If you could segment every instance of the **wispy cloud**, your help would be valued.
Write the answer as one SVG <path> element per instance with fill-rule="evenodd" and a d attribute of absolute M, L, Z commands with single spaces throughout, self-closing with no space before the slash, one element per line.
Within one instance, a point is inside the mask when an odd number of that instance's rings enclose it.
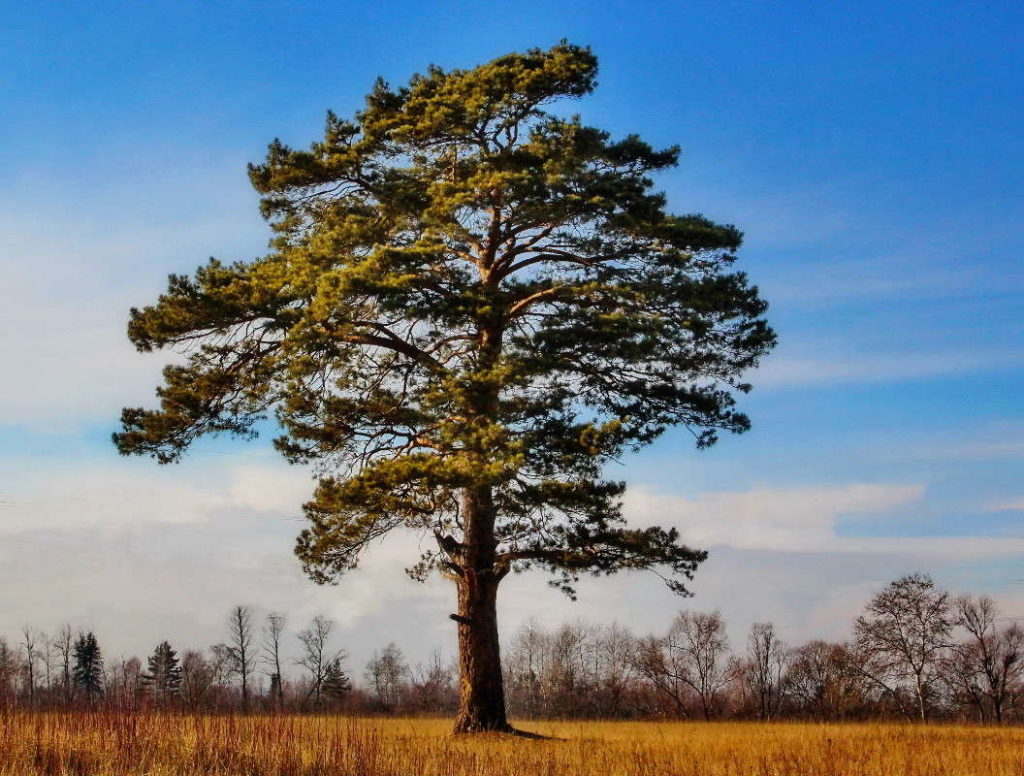
<path fill-rule="evenodd" d="M 991 502 L 987 506 L 987 510 L 991 512 L 1024 512 L 1024 496 L 1006 501 Z"/>
<path fill-rule="evenodd" d="M 301 525 L 301 506 L 313 488 L 308 471 L 299 468 L 243 463 L 189 465 L 144 471 L 126 465 L 94 466 L 82 471 L 8 472 L 0 498 L 0 610 L 6 612 L 0 630 L 26 622 L 49 628 L 64 620 L 99 629 L 113 650 L 143 653 L 160 637 L 199 647 L 223 636 L 223 615 L 235 602 L 287 613 L 296 630 L 317 612 L 328 614 L 344 628 L 356 631 L 382 621 L 397 632 L 404 632 L 394 618 L 411 617 L 426 606 L 436 613 L 444 607 L 450 592 L 443 581 L 424 587 L 404 578 L 402 570 L 417 560 L 421 539 L 413 534 L 396 535 L 373 547 L 357 572 L 347 576 L 341 589 L 317 587 L 306 579 L 290 550 Z M 353 640 L 360 653 L 380 646 L 377 630 Z M 434 625 L 442 629 L 447 621 L 439 614 Z"/>
<path fill-rule="evenodd" d="M 624 506 L 627 513 L 636 524 L 666 523 L 676 526 L 685 540 L 698 547 L 725 547 L 742 550 L 763 550 L 793 552 L 861 553 L 898 553 L 940 557 L 950 555 L 978 557 L 1006 555 L 1024 551 L 1024 540 L 968 536 L 856 537 L 839 535 L 839 520 L 861 516 L 905 513 L 920 506 L 927 492 L 920 484 L 886 484 L 852 483 L 842 485 L 787 488 L 759 488 L 746 491 L 723 491 L 706 493 L 690 498 L 638 489 L 628 491 Z"/>
<path fill-rule="evenodd" d="M 61 181 L 34 181 L 4 193 L 0 200 L 0 270 L 4 275 L 0 326 L 7 333 L 0 341 L 0 363 L 7 365 L 0 376 L 0 425 L 14 425 L 52 432 L 102 418 L 116 419 L 120 406 L 148 401 L 167 355 L 142 356 L 126 341 L 125 330 L 129 307 L 154 301 L 164 285 L 167 272 L 187 272 L 214 254 L 234 259 L 243 246 L 260 246 L 264 233 L 250 203 L 237 196 L 223 197 L 225 189 L 244 192 L 241 180 L 230 181 L 223 170 L 192 169 L 193 176 L 166 169 L 141 172 L 133 187 L 146 190 L 148 207 L 139 207 L 137 192 L 104 190 L 98 202 L 63 193 Z M 190 203 L 183 213 L 178 203 Z"/>
<path fill-rule="evenodd" d="M 957 427 L 943 431 L 925 432 L 910 436 L 904 435 L 897 441 L 876 442 L 862 451 L 874 458 L 889 461 L 893 464 L 911 462 L 933 462 L 988 461 L 1024 458 L 1024 425 L 1009 419 L 1007 422 L 969 429 Z"/>
<path fill-rule="evenodd" d="M 320 611 L 339 622 L 338 643 L 351 652 L 356 671 L 372 650 L 394 639 L 415 659 L 424 658 L 434 646 L 453 648 L 451 584 L 436 577 L 423 586 L 407 580 L 401 571 L 417 559 L 424 537 L 400 533 L 369 549 L 360 568 L 343 578 L 338 588 L 319 588 L 305 579 L 290 550 L 302 522 L 299 507 L 312 489 L 308 470 L 244 458 L 190 460 L 177 467 L 145 467 L 143 462 L 69 464 L 43 471 L 7 464 L 0 494 L 0 631 L 28 622 L 47 629 L 63 621 L 97 629 L 110 654 L 147 652 L 161 638 L 172 638 L 177 646 L 201 646 L 223 638 L 223 614 L 235 602 L 286 612 L 295 630 Z M 691 587 L 698 596 L 690 602 L 673 596 L 653 575 L 629 574 L 580 582 L 580 603 L 573 604 L 547 586 L 542 572 L 509 579 L 502 588 L 501 609 L 506 636 L 527 618 L 538 617 L 551 625 L 574 618 L 620 622 L 638 631 L 663 629 L 677 608 L 722 608 L 736 637 L 754 620 L 774 619 L 792 640 L 812 636 L 839 637 L 871 590 L 895 575 L 917 568 L 945 572 L 976 560 L 990 562 L 1024 552 L 1024 541 L 959 538 L 850 538 L 836 535 L 838 521 L 916 509 L 926 494 L 922 484 L 859 483 L 711 492 L 688 497 L 637 488 L 627 492 L 626 511 L 633 525 L 658 523 L 678 526 L 686 540 L 713 551 Z"/>
<path fill-rule="evenodd" d="M 784 355 L 768 358 L 753 378 L 759 386 L 773 388 L 877 383 L 932 378 L 992 371 L 1002 371 L 1024 367 L 1024 354 L 1016 351 L 965 352 L 856 354 L 846 358 L 793 357 Z"/>
<path fill-rule="evenodd" d="M 843 515 L 887 512 L 919 502 L 926 491 L 921 485 L 886 485 L 855 483 L 846 485 L 787 488 L 762 488 L 745 491 L 723 491 L 706 493 L 691 498 L 639 489 L 628 490 L 624 506 L 626 512 L 636 524 L 666 522 L 677 527 L 685 540 L 699 547 L 720 546 L 749 549 L 796 550 L 822 550 L 835 546 L 837 521 Z"/>

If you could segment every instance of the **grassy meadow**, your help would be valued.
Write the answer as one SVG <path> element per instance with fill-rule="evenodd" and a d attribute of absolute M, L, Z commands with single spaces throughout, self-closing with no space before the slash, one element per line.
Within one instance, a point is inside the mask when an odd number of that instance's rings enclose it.
<path fill-rule="evenodd" d="M 569 776 L 599 774 L 725 776 L 774 776 L 804 774 L 836 776 L 967 776 L 1024 775 L 1024 729 L 942 725 L 777 723 L 530 722 L 522 728 L 551 738 L 538 740 L 502 735 L 459 737 L 450 735 L 448 720 L 280 716 L 197 716 L 150 713 L 15 713 L 0 714 L 0 774 L 131 774 L 208 776 L 336 774 L 340 776 Z"/>

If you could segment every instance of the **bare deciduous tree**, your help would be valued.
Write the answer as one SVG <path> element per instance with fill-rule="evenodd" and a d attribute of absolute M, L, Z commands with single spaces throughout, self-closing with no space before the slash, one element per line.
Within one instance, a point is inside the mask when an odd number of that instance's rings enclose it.
<path fill-rule="evenodd" d="M 968 633 L 967 641 L 954 647 L 951 663 L 952 674 L 957 683 L 974 701 L 983 717 L 990 713 L 995 721 L 1002 722 L 1007 701 L 1011 697 L 1015 684 L 1024 677 L 1024 631 L 1016 623 L 1004 628 L 999 627 L 999 611 L 994 601 L 989 596 L 962 596 L 955 601 L 956 623 Z"/>
<path fill-rule="evenodd" d="M 120 704 L 122 708 L 130 708 L 135 706 L 142 695 L 143 673 L 141 661 L 136 657 L 123 658 L 113 663 L 112 668 L 108 673 L 109 678 L 106 695 Z"/>
<path fill-rule="evenodd" d="M 315 707 L 319 708 L 322 701 L 323 684 L 330 666 L 336 661 L 341 661 L 344 657 L 343 651 L 329 652 L 327 644 L 333 625 L 332 621 L 318 614 L 313 620 L 309 628 L 299 632 L 298 637 L 303 647 L 303 654 L 296 662 L 307 672 L 311 686 L 305 697 L 304 703 L 312 698 Z"/>
<path fill-rule="evenodd" d="M 622 701 L 633 675 L 637 643 L 633 635 L 620 625 L 614 624 L 603 628 L 599 632 L 596 645 L 599 661 L 598 685 L 602 688 L 605 702 L 601 716 L 616 716 L 620 713 Z"/>
<path fill-rule="evenodd" d="M 48 697 L 52 691 L 53 686 L 54 650 L 54 640 L 45 633 L 40 633 L 40 660 L 43 671 L 43 681 Z"/>
<path fill-rule="evenodd" d="M 446 660 L 440 650 L 434 650 L 426 664 L 419 663 L 410 671 L 409 698 L 410 705 L 418 711 L 435 711 L 453 709 L 457 703 L 457 689 L 455 683 L 455 668 L 450 661 Z"/>
<path fill-rule="evenodd" d="M 257 651 L 253 630 L 251 613 L 248 607 L 240 605 L 233 607 L 228 619 L 229 631 L 229 640 L 227 645 L 230 669 L 235 676 L 239 677 L 241 686 L 242 708 L 248 710 L 250 697 L 249 686 L 249 678 L 253 673 L 257 656 Z"/>
<path fill-rule="evenodd" d="M 285 625 L 285 615 L 275 612 L 267 615 L 263 631 L 263 658 L 269 669 L 269 674 L 271 685 L 270 689 L 275 705 L 280 709 L 283 705 L 283 677 L 280 652 L 281 640 Z"/>
<path fill-rule="evenodd" d="M 199 651 L 189 650 L 184 653 L 181 664 L 181 695 L 187 706 L 194 711 L 202 707 L 207 701 L 215 680 L 215 670 L 211 663 Z"/>
<path fill-rule="evenodd" d="M 25 677 L 25 692 L 29 706 L 34 708 L 36 700 L 36 664 L 39 658 L 38 645 L 38 635 L 32 627 L 24 626 L 21 631 L 22 635 L 22 646 L 24 650 L 25 658 L 23 669 Z"/>
<path fill-rule="evenodd" d="M 53 645 L 60 657 L 61 667 L 61 683 L 63 700 L 65 705 L 69 704 L 72 698 L 74 687 L 72 679 L 72 662 L 74 639 L 73 632 L 70 624 L 64 623 L 58 630 L 53 640 Z"/>
<path fill-rule="evenodd" d="M 538 716 L 544 707 L 543 679 L 547 654 L 547 635 L 536 620 L 532 618 L 524 623 L 515 634 L 506 663 L 508 682 L 513 696 L 518 700 L 520 712 L 526 716 Z"/>
<path fill-rule="evenodd" d="M 15 679 L 18 669 L 18 664 L 16 652 L 3 637 L 0 637 L 0 706 L 5 706 L 11 702 L 15 689 Z"/>
<path fill-rule="evenodd" d="M 939 675 L 940 662 L 949 647 L 953 622 L 949 593 L 937 588 L 929 575 L 915 573 L 894 580 L 870 600 L 855 625 L 858 649 L 869 659 L 867 672 L 874 680 L 895 690 L 892 683 L 909 682 L 916 702 L 918 716 L 924 720 L 927 715 L 928 694 Z"/>
<path fill-rule="evenodd" d="M 398 706 L 403 696 L 409 671 L 401 651 L 396 644 L 391 643 L 380 653 L 374 652 L 366 670 L 366 678 L 371 686 L 382 709 L 389 712 Z"/>
<path fill-rule="evenodd" d="M 665 638 L 645 640 L 640 650 L 637 667 L 657 688 L 669 696 L 681 711 L 686 708 L 685 697 L 687 690 L 696 696 L 705 719 L 709 719 L 717 710 L 720 692 L 731 680 L 728 658 L 728 641 L 720 612 L 710 613 L 680 612 Z"/>
<path fill-rule="evenodd" d="M 759 718 L 765 721 L 770 720 L 776 712 L 782 699 L 782 679 L 787 660 L 787 650 L 775 633 L 774 626 L 769 622 L 754 623 L 748 635 L 746 662 L 744 670 L 756 700 Z"/>
<path fill-rule="evenodd" d="M 785 678 L 788 697 L 793 701 L 797 712 L 824 720 L 847 717 L 861 706 L 867 694 L 867 687 L 871 680 L 865 675 L 860 659 L 848 645 L 814 640 L 793 650 L 790 656 L 790 665 Z"/>

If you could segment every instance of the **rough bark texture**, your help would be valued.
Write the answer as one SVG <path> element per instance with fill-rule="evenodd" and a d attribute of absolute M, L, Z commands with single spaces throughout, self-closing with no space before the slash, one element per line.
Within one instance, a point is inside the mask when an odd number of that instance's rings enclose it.
<path fill-rule="evenodd" d="M 506 715 L 496 604 L 497 592 L 501 577 L 494 566 L 496 547 L 494 531 L 495 512 L 490 490 L 485 489 L 463 495 L 462 509 L 467 539 L 464 562 L 458 582 L 458 612 L 455 619 L 458 624 L 458 637 L 460 680 L 460 707 L 454 730 L 458 733 L 511 730 Z"/>

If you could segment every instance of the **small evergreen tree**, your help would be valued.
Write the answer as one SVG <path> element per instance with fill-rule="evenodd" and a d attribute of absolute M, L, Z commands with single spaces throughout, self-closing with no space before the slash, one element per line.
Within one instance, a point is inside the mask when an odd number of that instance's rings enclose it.
<path fill-rule="evenodd" d="M 166 640 L 158 644 L 148 661 L 148 672 L 142 676 L 143 689 L 159 702 L 163 703 L 179 696 L 181 687 L 182 675 L 180 664 L 176 652 Z"/>
<path fill-rule="evenodd" d="M 269 694 L 274 703 L 280 708 L 283 704 L 284 687 L 283 687 L 281 675 L 277 673 L 271 673 L 269 676 L 270 687 L 269 685 Z"/>
<path fill-rule="evenodd" d="M 336 657 L 327 666 L 322 686 L 322 693 L 333 701 L 341 701 L 351 692 L 352 686 L 350 681 L 347 675 L 341 667 L 341 657 Z"/>
<path fill-rule="evenodd" d="M 90 701 L 102 694 L 103 689 L 102 684 L 103 675 L 101 651 L 94 633 L 90 632 L 86 634 L 80 634 L 74 646 L 74 654 L 75 664 L 73 672 L 73 678 L 75 685 L 85 693 L 86 698 Z"/>

